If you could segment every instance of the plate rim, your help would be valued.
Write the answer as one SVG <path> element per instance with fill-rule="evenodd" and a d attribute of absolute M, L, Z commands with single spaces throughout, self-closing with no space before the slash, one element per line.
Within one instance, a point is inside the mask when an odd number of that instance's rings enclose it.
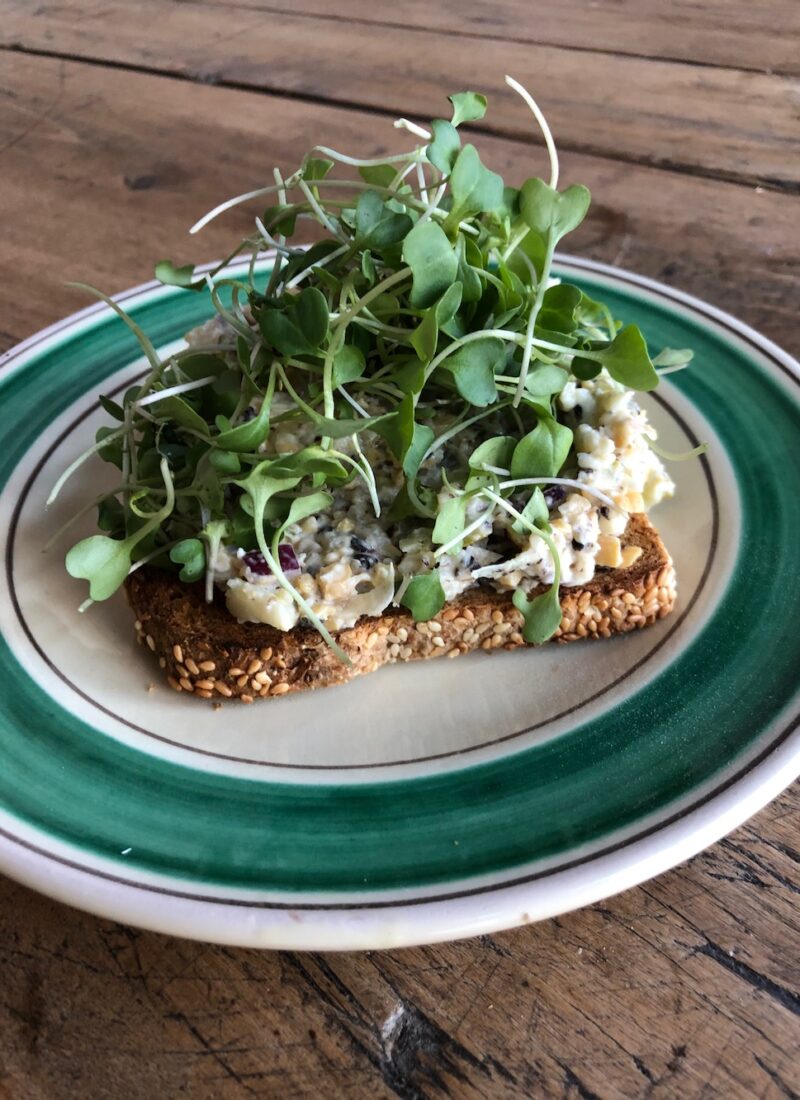
<path fill-rule="evenodd" d="M 324 950 L 397 947 L 474 935 L 556 915 L 630 888 L 694 855 L 742 823 L 788 786 L 800 770 L 800 732 L 797 718 L 756 757 L 707 796 L 641 833 L 557 871 L 525 876 L 524 880 L 430 899 L 336 906 L 275 905 L 243 901 L 234 906 L 227 900 L 193 897 L 176 890 L 158 890 L 67 861 L 0 829 L 0 870 L 48 895 L 103 916 L 158 931 L 208 941 L 260 947 Z M 800 364 L 776 344 L 736 318 L 701 299 L 656 280 L 586 258 L 559 253 L 555 264 L 598 274 L 681 304 L 727 329 L 770 358 L 795 384 L 800 380 Z M 95 303 L 41 330 L 0 355 L 0 369 L 41 343 L 105 310 L 103 303 Z M 122 301 L 163 287 L 155 279 L 115 294 L 114 301 Z"/>

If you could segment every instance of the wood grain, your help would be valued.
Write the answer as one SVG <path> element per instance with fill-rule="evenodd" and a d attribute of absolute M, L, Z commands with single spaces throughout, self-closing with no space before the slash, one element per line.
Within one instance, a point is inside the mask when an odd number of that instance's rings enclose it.
<path fill-rule="evenodd" d="M 787 77 L 507 41 L 482 43 L 440 32 L 409 30 L 402 35 L 383 33 L 368 24 L 223 8 L 190 2 L 166 5 L 163 0 L 145 0 L 111 9 L 92 0 L 65 0 L 32 8 L 23 1 L 0 2 L 0 44 L 26 50 L 52 51 L 57 42 L 57 54 L 177 74 L 194 80 L 285 92 L 297 97 L 429 118 L 448 109 L 442 90 L 459 90 L 466 81 L 490 96 L 491 111 L 482 125 L 487 132 L 524 140 L 537 132 L 527 107 L 502 81 L 508 71 L 529 84 L 540 99 L 562 148 L 792 190 L 796 190 L 795 166 L 800 150 L 797 88 Z"/>
<path fill-rule="evenodd" d="M 127 6 L 111 3 L 26 5 L 0 0 L 0 34 L 62 58 L 0 52 L 0 212 L 5 279 L 0 304 L 0 349 L 87 302 L 61 281 L 82 278 L 113 292 L 150 277 L 155 258 L 204 259 L 223 254 L 231 237 L 250 229 L 252 212 L 239 209 L 190 240 L 185 227 L 222 197 L 260 184 L 275 162 L 289 168 L 322 133 L 335 146 L 377 153 L 400 146 L 386 111 L 436 110 L 444 87 L 461 86 L 493 58 L 502 74 L 508 39 L 531 72 L 546 54 L 547 75 L 578 74 L 577 83 L 552 107 L 570 142 L 613 152 L 613 158 L 574 150 L 563 156 L 564 182 L 585 181 L 595 193 L 592 211 L 570 248 L 671 282 L 736 313 L 796 352 L 798 307 L 797 162 L 791 155 L 796 101 L 789 81 L 756 85 L 785 100 L 775 128 L 764 105 L 748 104 L 754 73 L 711 69 L 708 64 L 797 71 L 797 6 L 783 0 L 658 3 L 654 0 L 464 3 L 395 0 L 391 6 L 341 0 L 334 12 L 320 0 L 278 0 L 240 0 L 223 12 L 194 3 Z M 503 934 L 437 947 L 349 956 L 257 953 L 171 939 L 84 915 L 0 879 L 0 1100 L 112 1100 L 353 1097 L 360 1098 L 532 1097 L 538 1100 L 783 1100 L 800 1097 L 799 797 L 797 785 L 731 837 L 653 882 L 580 912 Z M 487 160 L 512 181 L 544 170 L 541 150 L 519 140 L 526 126 L 501 99 L 502 132 L 476 138 Z M 778 169 L 785 193 L 743 185 L 767 165 Z M 416 50 L 437 66 L 407 103 Z M 366 103 L 381 93 L 378 112 L 315 102 L 315 95 Z M 101 61 L 105 57 L 174 74 L 124 72 Z M 197 75 L 252 86 L 251 91 L 192 82 Z M 346 65 L 312 37 L 347 46 Z M 643 61 L 647 55 L 703 62 L 702 67 Z M 692 161 L 674 161 L 690 130 Z M 617 150 L 622 119 L 632 130 L 631 144 Z M 600 78 L 607 102 L 599 113 L 594 102 Z M 738 183 L 698 177 L 731 171 Z M 631 163 L 645 155 L 671 170 Z M 398 33 L 394 23 L 414 23 L 418 34 Z M 299 37 L 304 59 L 285 58 Z M 569 49 L 540 51 L 549 42 Z"/>
<path fill-rule="evenodd" d="M 493 39 L 673 60 L 773 73 L 800 74 L 800 8 L 781 0 L 705 0 L 701 5 L 691 0 L 675 0 L 667 5 L 661 0 L 578 0 L 494 0 L 489 8 L 482 0 L 451 0 L 434 4 L 427 0 L 396 0 L 384 6 L 368 0 L 339 0 L 334 10 L 323 0 L 237 0 L 237 6 L 269 13 L 287 13 L 364 22 L 403 32 L 410 29 L 443 31 L 451 35 L 470 36 L 480 43 Z M 229 0 L 201 0 L 230 10 Z"/>
<path fill-rule="evenodd" d="M 185 232 L 197 217 L 224 197 L 262 185 L 276 163 L 289 171 L 322 134 L 336 146 L 371 154 L 403 147 L 403 139 L 383 117 L 320 105 L 310 111 L 306 105 L 282 98 L 188 83 L 145 74 L 121 74 L 93 65 L 8 54 L 0 73 L 0 138 L 3 185 L 0 200 L 5 252 L 16 272 L 0 303 L 0 334 L 7 345 L 86 303 L 86 298 L 62 285 L 70 279 L 93 282 L 110 292 L 151 278 L 153 262 L 165 256 L 199 262 L 224 255 L 237 236 L 251 231 L 254 210 L 238 209 L 192 239 Z M 569 153 L 563 157 L 563 180 L 585 182 L 595 198 L 588 220 L 569 241 L 570 249 L 664 279 L 732 311 L 790 348 L 797 348 L 798 248 L 795 197 Z M 478 141 L 487 161 L 512 182 L 545 170 L 540 149 L 486 136 Z"/>
<path fill-rule="evenodd" d="M 6 1100 L 56 1100 L 76 1096 L 135 1100 L 188 1095 L 195 1100 L 258 1097 L 439 1098 L 520 1097 L 616 1100 L 623 1097 L 692 1100 L 787 1100 L 798 1093 L 798 870 L 796 794 L 786 794 L 745 827 L 687 865 L 646 885 L 582 911 L 515 931 L 433 948 L 349 955 L 270 953 L 213 947 L 134 930 L 67 909 L 7 881 L 0 883 L 0 1095 Z"/>

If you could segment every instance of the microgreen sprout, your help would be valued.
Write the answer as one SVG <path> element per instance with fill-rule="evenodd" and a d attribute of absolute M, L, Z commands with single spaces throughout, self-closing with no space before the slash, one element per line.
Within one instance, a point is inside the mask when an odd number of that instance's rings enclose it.
<path fill-rule="evenodd" d="M 289 173 L 274 168 L 271 183 L 225 200 L 194 222 L 192 235 L 240 204 L 253 204 L 253 234 L 236 245 L 228 260 L 243 254 L 237 278 L 163 260 L 155 270 L 164 284 L 207 295 L 220 323 L 215 334 L 163 360 L 134 317 L 106 295 L 86 287 L 113 309 L 140 344 L 150 370 L 119 402 L 103 399 L 103 409 L 116 420 L 58 479 L 48 504 L 83 462 L 96 454 L 122 471 L 118 487 L 97 501 L 101 534 L 82 540 L 67 554 L 68 571 L 89 581 L 91 600 L 105 599 L 144 563 L 179 570 L 181 581 L 202 584 L 207 599 L 213 599 L 217 563 L 223 551 L 259 550 L 278 585 L 341 658 L 346 660 L 323 618 L 281 567 L 279 549 L 288 527 L 332 507 L 337 495 L 358 489 L 395 544 L 411 531 L 426 531 L 432 551 L 418 571 L 401 579 L 394 598 L 417 618 L 430 618 L 445 604 L 444 563 L 509 516 L 516 534 L 542 538 L 553 559 L 553 584 L 531 602 L 522 590 L 514 595 L 528 641 L 542 642 L 558 628 L 561 566 L 542 490 L 573 490 L 615 510 L 613 498 L 578 476 L 573 416 L 563 413 L 558 396 L 570 380 L 583 385 L 603 371 L 622 386 L 645 391 L 656 386 L 659 374 L 686 367 L 692 352 L 666 349 L 652 361 L 638 328 L 618 323 L 608 308 L 571 283 L 555 283 L 550 274 L 557 244 L 587 215 L 590 193 L 576 183 L 559 191 L 560 167 L 553 135 L 539 104 L 516 79 L 505 82 L 529 107 L 543 136 L 550 172 L 508 188 L 459 129 L 485 115 L 486 97 L 470 91 L 452 95 L 448 115 L 425 125 L 400 117 L 393 126 L 418 142 L 403 153 L 361 158 L 319 144 Z M 279 454 L 276 432 L 298 431 L 297 450 Z M 264 244 L 274 251 L 267 279 L 258 261 Z M 310 221 L 323 238 L 308 246 L 301 236 Z"/>

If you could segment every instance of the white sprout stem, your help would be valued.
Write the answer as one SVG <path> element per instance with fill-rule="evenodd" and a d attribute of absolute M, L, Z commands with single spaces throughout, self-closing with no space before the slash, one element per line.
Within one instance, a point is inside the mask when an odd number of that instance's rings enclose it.
<path fill-rule="evenodd" d="M 552 585 L 557 588 L 560 584 L 561 578 L 561 562 L 557 547 L 550 534 L 537 528 L 524 516 L 505 499 L 489 489 L 483 489 L 483 495 L 493 500 L 501 507 L 510 514 L 533 534 L 540 538 L 546 545 L 551 555 L 553 561 L 554 575 Z"/>
<path fill-rule="evenodd" d="M 414 576 L 409 574 L 403 578 L 393 598 L 392 603 L 395 606 L 399 606 L 402 599 Z"/>
<path fill-rule="evenodd" d="M 429 196 L 427 188 L 427 184 L 421 162 L 417 161 L 415 166 L 419 188 L 420 197 L 425 203 L 429 203 Z"/>
<path fill-rule="evenodd" d="M 432 135 L 430 131 L 408 119 L 403 117 L 394 121 L 393 126 L 397 129 L 404 129 L 422 138 L 423 140 L 430 141 Z"/>
<path fill-rule="evenodd" d="M 499 476 L 510 477 L 510 470 L 491 465 L 483 462 L 479 468 L 487 472 L 496 474 Z"/>
<path fill-rule="evenodd" d="M 298 254 L 303 250 L 290 248 L 285 245 L 285 238 L 277 239 L 267 230 L 261 218 L 257 215 L 254 220 L 259 233 L 266 243 L 278 252 L 278 259 L 282 254 L 289 255 L 294 255 Z"/>
<path fill-rule="evenodd" d="M 466 538 L 492 517 L 492 509 L 489 509 L 468 525 L 456 536 L 440 547 L 434 553 L 434 558 L 437 559 L 447 554 L 461 543 Z"/>
<path fill-rule="evenodd" d="M 125 485 L 121 484 L 115 488 L 98 495 L 94 499 L 84 506 L 59 528 L 47 541 L 42 548 L 42 553 L 48 553 L 62 536 L 69 529 L 82 518 L 110 497 L 116 496 L 125 489 Z"/>
<path fill-rule="evenodd" d="M 224 201 L 200 218 L 189 230 L 189 234 L 195 234 L 225 211 L 243 203 L 265 195 L 275 193 L 278 189 L 277 185 L 255 189 Z"/>
<path fill-rule="evenodd" d="M 581 482 L 575 479 L 570 479 L 554 477 L 543 477 L 539 478 L 526 478 L 509 480 L 501 483 L 499 489 L 540 485 L 560 485 L 574 488 L 579 491 L 594 495 L 606 505 L 616 511 L 625 512 L 609 496 L 589 484 Z"/>
<path fill-rule="evenodd" d="M 548 236 L 548 242 L 543 267 L 543 276 L 538 284 L 535 297 L 530 312 L 526 329 L 524 348 L 519 378 L 513 402 L 515 408 L 519 406 L 524 390 L 534 345 L 539 346 L 547 346 L 558 349 L 558 346 L 535 340 L 534 333 L 536 320 L 541 308 L 547 287 L 547 281 L 546 276 L 551 264 L 554 248 L 554 241 L 551 232 Z"/>
<path fill-rule="evenodd" d="M 358 443 L 357 435 L 354 434 L 351 439 L 362 462 L 360 462 L 341 452 L 337 452 L 338 456 L 353 467 L 365 482 L 376 517 L 380 516 L 381 510 L 374 473 L 368 463 Z"/>
<path fill-rule="evenodd" d="M 341 240 L 341 232 L 330 219 L 321 206 L 305 181 L 301 179 L 298 185 L 305 196 L 315 214 L 323 227 L 333 236 Z"/>
<path fill-rule="evenodd" d="M 336 324 L 337 328 L 347 324 L 366 305 L 391 287 L 403 281 L 412 275 L 412 268 L 404 267 L 377 285 L 356 301 L 347 309 L 339 314 Z"/>
<path fill-rule="evenodd" d="M 218 291 L 210 275 L 206 274 L 205 278 L 213 304 L 218 313 L 222 316 L 231 328 L 241 336 L 249 341 L 252 336 L 252 330 L 234 314 L 223 305 L 220 299 Z"/>
<path fill-rule="evenodd" d="M 284 289 L 289 290 L 293 289 L 302 282 L 305 277 L 315 268 L 325 267 L 344 254 L 351 246 L 348 244 L 344 244 L 314 263 L 309 265 L 292 278 L 286 285 Z"/>
<path fill-rule="evenodd" d="M 204 387 L 212 383 L 216 380 L 216 376 L 208 376 L 202 379 L 169 387 L 163 390 L 151 393 L 135 403 L 138 409 L 157 402 L 167 397 L 187 392 Z"/>
<path fill-rule="evenodd" d="M 471 333 L 459 338 L 449 345 L 432 360 L 425 371 L 425 381 L 426 383 L 434 371 L 442 362 L 461 347 L 476 340 L 494 337 L 514 343 L 521 344 L 523 339 L 519 333 L 511 330 L 495 329 L 486 329 Z"/>
<path fill-rule="evenodd" d="M 551 167 L 550 188 L 557 189 L 559 177 L 559 162 L 556 148 L 552 133 L 545 117 L 539 106 L 527 90 L 520 83 L 506 74 L 505 79 L 506 84 L 519 94 L 532 112 L 542 132 L 547 149 Z"/>
<path fill-rule="evenodd" d="M 55 500 L 69 477 L 89 458 L 111 442 L 125 433 L 127 428 L 123 425 L 90 447 L 69 465 L 56 482 L 47 499 L 45 507 L 49 507 Z"/>
<path fill-rule="evenodd" d="M 410 152 L 384 157 L 367 159 L 355 158 L 338 152 L 329 147 L 318 145 L 313 149 L 336 161 L 356 167 L 370 167 L 381 166 L 386 164 L 406 162 L 417 154 L 417 150 Z"/>
<path fill-rule="evenodd" d="M 661 368 L 656 367 L 657 373 L 661 376 L 666 375 L 686 369 L 690 364 L 688 362 Z"/>
<path fill-rule="evenodd" d="M 342 385 L 336 387 L 338 393 L 364 418 L 369 418 L 369 414 L 346 390 Z"/>
<path fill-rule="evenodd" d="M 418 160 L 412 160 L 403 169 L 398 171 L 393 178 L 390 184 L 390 190 L 396 189 L 401 182 L 414 170 Z"/>
<path fill-rule="evenodd" d="M 447 182 L 445 181 L 439 185 L 432 200 L 423 212 L 418 220 L 417 225 L 423 224 L 433 216 L 434 211 L 438 209 L 439 204 L 447 188 Z"/>
<path fill-rule="evenodd" d="M 277 553 L 275 557 L 267 544 L 262 525 L 256 524 L 256 537 L 261 551 L 267 563 L 278 583 L 290 596 L 305 616 L 315 627 L 330 647 L 347 666 L 352 665 L 352 661 L 336 642 L 321 620 L 312 609 L 308 603 L 286 577 L 277 559 Z"/>

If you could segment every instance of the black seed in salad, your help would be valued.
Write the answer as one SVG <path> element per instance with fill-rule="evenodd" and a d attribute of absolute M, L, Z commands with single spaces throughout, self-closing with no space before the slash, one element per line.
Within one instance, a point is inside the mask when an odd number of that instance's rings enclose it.
<path fill-rule="evenodd" d="M 583 410 L 581 404 L 576 404 L 573 409 L 574 414 L 579 420 L 583 414 Z"/>
<path fill-rule="evenodd" d="M 372 547 L 356 536 L 351 537 L 351 547 L 354 552 L 354 557 L 364 569 L 370 569 L 377 563 L 379 556 L 377 552 Z"/>
<path fill-rule="evenodd" d="M 560 485 L 551 485 L 546 488 L 543 493 L 545 502 L 549 510 L 551 510 L 556 507 L 564 501 L 566 497 L 566 489 Z"/>
<path fill-rule="evenodd" d="M 248 406 L 243 412 L 240 419 L 242 423 L 248 422 L 255 418 L 257 414 L 255 409 L 251 406 Z"/>
<path fill-rule="evenodd" d="M 601 505 L 599 510 L 602 517 L 608 520 L 610 512 L 607 506 Z"/>
<path fill-rule="evenodd" d="M 573 538 L 572 541 L 572 546 L 574 550 L 578 551 L 582 551 L 584 548 L 584 543 L 578 540 Z"/>

